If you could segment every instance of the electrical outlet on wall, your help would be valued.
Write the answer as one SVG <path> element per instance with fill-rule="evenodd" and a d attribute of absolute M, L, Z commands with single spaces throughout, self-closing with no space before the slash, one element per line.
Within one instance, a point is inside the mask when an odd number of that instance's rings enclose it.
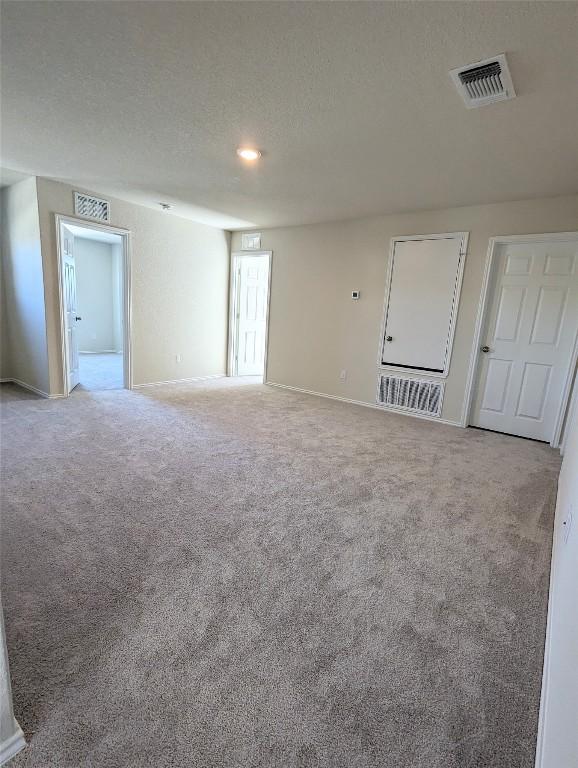
<path fill-rule="evenodd" d="M 182 355 L 179 353 L 175 355 L 175 358 L 177 363 L 181 363 L 182 361 Z"/>
<path fill-rule="evenodd" d="M 345 369 L 343 369 L 340 371 L 339 378 L 341 381 L 345 381 L 347 377 L 347 370 Z"/>

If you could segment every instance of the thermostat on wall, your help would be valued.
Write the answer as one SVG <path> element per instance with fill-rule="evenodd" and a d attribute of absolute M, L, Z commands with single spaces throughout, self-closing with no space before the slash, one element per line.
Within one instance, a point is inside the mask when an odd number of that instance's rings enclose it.
<path fill-rule="evenodd" d="M 353 290 L 351 294 L 352 301 L 353 300 L 359 300 L 360 298 L 360 291 L 358 290 Z"/>

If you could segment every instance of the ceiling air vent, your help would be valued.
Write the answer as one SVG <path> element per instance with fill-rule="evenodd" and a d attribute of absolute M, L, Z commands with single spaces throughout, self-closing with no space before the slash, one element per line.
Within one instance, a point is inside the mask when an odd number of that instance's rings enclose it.
<path fill-rule="evenodd" d="M 110 205 L 109 201 L 92 196 L 84 193 L 74 192 L 74 210 L 76 215 L 95 220 L 106 222 L 110 222 Z"/>
<path fill-rule="evenodd" d="M 452 70 L 450 76 L 468 108 L 473 108 L 499 101 L 508 100 L 515 97 L 515 93 L 505 54 L 501 54 L 491 58 Z"/>
<path fill-rule="evenodd" d="M 380 375 L 377 401 L 379 405 L 397 410 L 407 411 L 430 416 L 439 417 L 441 413 L 444 387 L 443 382 L 439 382 L 387 375 Z"/>

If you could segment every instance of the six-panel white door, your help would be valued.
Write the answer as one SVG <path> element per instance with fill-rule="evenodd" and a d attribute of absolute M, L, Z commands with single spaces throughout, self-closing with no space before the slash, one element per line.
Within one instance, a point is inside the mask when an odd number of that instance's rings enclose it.
<path fill-rule="evenodd" d="M 490 288 L 490 299 L 485 332 L 482 336 L 476 391 L 472 411 L 471 425 L 549 442 L 553 436 L 578 330 L 578 242 L 554 242 L 547 243 L 510 243 L 498 245 Z"/>
<path fill-rule="evenodd" d="M 62 224 L 61 234 L 62 238 L 63 293 L 64 297 L 67 365 L 68 387 L 68 393 L 79 383 L 79 360 L 77 330 L 76 326 L 81 319 L 78 315 L 76 296 L 76 279 L 74 253 L 74 234 Z"/>
<path fill-rule="evenodd" d="M 262 375 L 264 371 L 268 293 L 269 281 L 269 258 L 266 254 L 262 256 L 242 256 L 238 258 L 237 295 L 237 350 L 236 375 Z"/>

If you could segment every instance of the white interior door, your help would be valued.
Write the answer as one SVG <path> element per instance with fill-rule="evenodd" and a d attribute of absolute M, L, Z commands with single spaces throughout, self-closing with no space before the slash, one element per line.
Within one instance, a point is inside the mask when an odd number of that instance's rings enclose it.
<path fill-rule="evenodd" d="M 79 383 L 79 362 L 77 328 L 77 324 L 81 319 L 78 315 L 76 295 L 76 281 L 74 251 L 74 235 L 66 226 L 62 225 L 61 233 L 64 305 L 66 340 L 66 348 L 68 387 L 68 393 Z"/>
<path fill-rule="evenodd" d="M 553 241 L 549 243 L 511 243 L 499 245 L 495 258 L 486 325 L 480 352 L 482 358 L 479 366 L 471 422 L 475 426 L 550 442 L 554 434 L 578 328 L 578 241 L 568 242 Z"/>
<path fill-rule="evenodd" d="M 421 370 L 439 374 L 447 373 L 463 262 L 462 247 L 463 237 L 462 233 L 452 236 L 429 239 L 400 240 L 395 242 L 392 259 L 388 297 L 386 299 L 386 313 L 381 363 L 385 365 Z"/>
<path fill-rule="evenodd" d="M 237 294 L 236 375 L 263 375 L 264 371 L 269 281 L 269 255 L 243 256 L 237 257 Z"/>

